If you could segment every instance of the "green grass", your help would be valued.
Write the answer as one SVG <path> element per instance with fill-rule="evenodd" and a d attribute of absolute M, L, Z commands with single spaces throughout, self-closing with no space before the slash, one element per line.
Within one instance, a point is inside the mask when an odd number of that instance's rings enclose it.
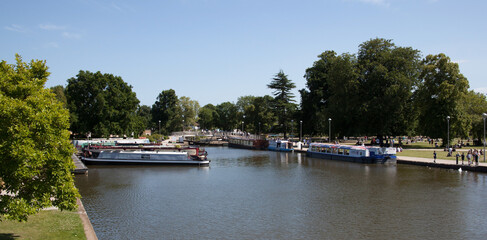
<path fill-rule="evenodd" d="M 456 161 L 456 155 L 457 151 L 452 153 L 453 157 L 447 157 L 447 152 L 442 149 L 437 149 L 419 150 L 415 150 L 405 149 L 403 150 L 405 151 L 396 153 L 397 156 L 404 156 L 413 157 L 428 158 L 433 159 L 433 151 L 436 151 L 437 155 L 437 159 L 442 159 Z M 462 154 L 463 150 L 466 150 L 470 149 L 468 148 L 463 148 L 463 149 L 459 151 L 460 156 Z M 479 156 L 479 161 L 483 161 L 483 156 Z M 459 161 L 461 161 L 461 157 L 459 157 Z M 477 147 L 476 149 L 482 149 Z M 465 155 L 468 153 L 465 151 Z M 467 161 L 466 157 L 465 157 L 465 161 Z"/>
<path fill-rule="evenodd" d="M 9 220 L 4 220 L 0 222 L 0 240 L 21 239 L 61 239 L 65 240 L 74 239 L 86 239 L 82 223 L 79 214 L 75 211 L 44 210 L 37 214 L 29 217 L 27 222 L 21 222 Z"/>

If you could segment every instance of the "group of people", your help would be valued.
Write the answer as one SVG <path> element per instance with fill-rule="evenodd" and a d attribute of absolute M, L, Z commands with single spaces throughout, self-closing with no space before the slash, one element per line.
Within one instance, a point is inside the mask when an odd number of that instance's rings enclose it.
<path fill-rule="evenodd" d="M 484 154 L 481 148 L 480 150 L 474 149 L 470 149 L 465 156 L 465 152 L 462 152 L 461 156 L 457 151 L 456 157 L 457 163 L 458 165 L 458 161 L 459 157 L 461 157 L 462 163 L 463 166 L 465 158 L 466 156 L 467 160 L 468 165 L 474 164 L 478 166 L 479 160 L 479 156 L 483 155 Z"/>

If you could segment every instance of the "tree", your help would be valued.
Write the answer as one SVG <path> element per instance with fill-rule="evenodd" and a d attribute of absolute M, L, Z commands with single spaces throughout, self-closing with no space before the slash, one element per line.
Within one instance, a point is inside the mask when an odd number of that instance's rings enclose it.
<path fill-rule="evenodd" d="M 202 130 L 203 129 L 214 129 L 216 125 L 216 123 L 219 117 L 215 106 L 211 104 L 207 104 L 201 108 L 198 114 L 198 122 Z"/>
<path fill-rule="evenodd" d="M 69 140 L 69 133 L 67 129 L 69 125 L 68 112 L 49 89 L 45 89 L 44 85 L 49 75 L 45 61 L 33 60 L 28 64 L 23 62 L 20 56 L 16 54 L 16 64 L 9 65 L 4 61 L 0 62 L 0 193 L 0 218 L 27 220 L 28 215 L 34 214 L 44 207 L 55 206 L 63 210 L 74 210 L 76 206 L 76 198 L 80 196 L 74 184 L 71 170 L 75 168 L 71 156 L 75 150 Z"/>
<path fill-rule="evenodd" d="M 200 107 L 199 103 L 195 100 L 192 100 L 188 97 L 183 96 L 179 98 L 179 102 L 182 113 L 184 117 L 184 122 L 186 126 L 191 126 L 196 124 L 197 120 L 198 110 L 199 112 Z"/>
<path fill-rule="evenodd" d="M 93 73 L 88 71 L 80 71 L 76 77 L 68 79 L 68 83 L 66 90 L 68 105 L 72 118 L 71 125 L 71 130 L 76 133 L 82 134 L 91 132 L 93 136 L 102 136 L 106 137 L 111 134 L 130 135 L 136 128 L 134 125 L 136 113 L 139 102 L 131 86 L 124 82 L 122 78 L 111 74 L 103 74 L 100 72 Z"/>
<path fill-rule="evenodd" d="M 292 112 L 296 107 L 294 98 L 294 94 L 290 91 L 295 88 L 295 84 L 290 80 L 287 77 L 281 69 L 275 76 L 271 82 L 267 87 L 274 90 L 273 92 L 274 98 L 275 113 L 278 117 L 278 126 L 283 125 L 284 134 L 284 138 L 286 138 L 287 126 L 289 123 L 290 117 L 294 113 Z"/>
<path fill-rule="evenodd" d="M 423 68 L 420 76 L 421 82 L 417 90 L 416 103 L 419 110 L 419 119 L 418 129 L 420 134 L 436 138 L 441 138 L 446 141 L 448 132 L 446 116 L 450 116 L 450 136 L 455 136 L 460 133 L 468 132 L 468 118 L 462 116 L 461 102 L 469 87 L 467 79 L 461 74 L 457 63 L 451 62 L 449 57 L 444 54 L 428 55 L 423 61 Z"/>
<path fill-rule="evenodd" d="M 161 130 L 164 134 L 168 134 L 174 131 L 179 131 L 183 130 L 183 122 L 182 111 L 179 104 L 179 100 L 176 94 L 176 92 L 172 89 L 161 91 L 152 107 L 152 121 L 157 127 L 160 120 L 161 122 Z"/>
<path fill-rule="evenodd" d="M 230 102 L 224 102 L 216 106 L 216 110 L 219 117 L 216 121 L 216 126 L 226 131 L 230 131 L 236 128 L 237 128 L 238 122 L 237 114 L 238 112 L 238 107 L 234 104 Z"/>
<path fill-rule="evenodd" d="M 151 112 L 151 107 L 150 107 L 146 105 L 140 105 L 136 111 L 136 117 L 137 115 L 135 126 L 135 131 L 140 134 L 141 133 L 145 130 L 154 127 L 151 121 L 152 117 Z"/>
<path fill-rule="evenodd" d="M 396 47 L 391 40 L 376 38 L 363 43 L 360 46 L 358 55 L 359 81 L 360 86 L 361 108 L 360 115 L 363 120 L 361 128 L 363 133 L 369 135 L 376 135 L 382 140 L 382 136 L 398 135 L 407 134 L 412 128 L 416 116 L 413 105 L 412 98 L 413 90 L 416 88 L 420 71 L 420 60 L 419 51 L 408 47 Z"/>
<path fill-rule="evenodd" d="M 57 100 L 61 102 L 66 109 L 67 105 L 67 99 L 65 93 L 65 89 L 62 85 L 58 85 L 50 88 L 51 90 L 55 95 Z"/>
<path fill-rule="evenodd" d="M 343 54 L 338 57 L 334 51 L 326 51 L 318 56 L 319 60 L 314 62 L 313 67 L 307 69 L 305 76 L 308 90 L 304 89 L 300 91 L 302 100 L 301 105 L 301 119 L 305 119 L 303 126 L 304 132 L 309 134 L 324 133 L 328 134 L 329 117 L 333 119 L 333 132 L 339 135 L 354 135 L 360 132 L 358 121 L 360 117 L 359 112 L 360 101 L 357 64 L 357 60 L 353 55 L 347 54 Z"/>
<path fill-rule="evenodd" d="M 460 109 L 463 109 L 458 113 L 460 118 L 464 118 L 466 119 L 465 123 L 470 126 L 467 127 L 462 128 L 470 130 L 472 138 L 477 139 L 483 141 L 484 132 L 483 131 L 483 119 L 482 114 L 487 112 L 487 97 L 483 94 L 472 91 L 468 91 L 464 96 L 460 102 Z M 470 134 L 462 132 L 457 136 L 465 138 Z"/>

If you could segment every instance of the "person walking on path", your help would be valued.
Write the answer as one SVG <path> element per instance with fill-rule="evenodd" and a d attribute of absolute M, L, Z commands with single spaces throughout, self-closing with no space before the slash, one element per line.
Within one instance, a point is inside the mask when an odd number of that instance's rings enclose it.
<path fill-rule="evenodd" d="M 436 161 L 437 155 L 435 150 L 433 154 L 434 159 L 434 163 L 436 163 Z"/>
<path fill-rule="evenodd" d="M 461 156 L 462 164 L 463 166 L 464 164 L 465 155 L 463 151 Z"/>
<path fill-rule="evenodd" d="M 458 163 L 460 155 L 457 151 L 456 158 L 456 165 L 458 165 Z"/>

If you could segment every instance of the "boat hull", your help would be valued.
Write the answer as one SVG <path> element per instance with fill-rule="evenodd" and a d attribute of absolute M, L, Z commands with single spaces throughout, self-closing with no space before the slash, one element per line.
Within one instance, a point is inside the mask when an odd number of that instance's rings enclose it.
<path fill-rule="evenodd" d="M 148 164 L 157 165 L 197 165 L 202 166 L 209 165 L 210 161 L 208 160 L 200 160 L 202 161 L 194 160 L 152 160 L 130 159 L 109 159 L 105 158 L 101 159 L 97 158 L 90 158 L 82 157 L 81 160 L 86 164 L 118 164 L 122 165 L 129 164 L 133 165 L 134 164 L 139 164 L 150 165 Z"/>
<path fill-rule="evenodd" d="M 306 153 L 308 157 L 317 158 L 328 160 L 340 161 L 351 162 L 367 164 L 396 164 L 396 160 L 395 156 L 391 157 L 384 157 L 382 158 L 378 157 L 350 156 L 340 155 L 334 154 L 330 154 L 318 152 L 313 152 L 309 151 Z"/>

